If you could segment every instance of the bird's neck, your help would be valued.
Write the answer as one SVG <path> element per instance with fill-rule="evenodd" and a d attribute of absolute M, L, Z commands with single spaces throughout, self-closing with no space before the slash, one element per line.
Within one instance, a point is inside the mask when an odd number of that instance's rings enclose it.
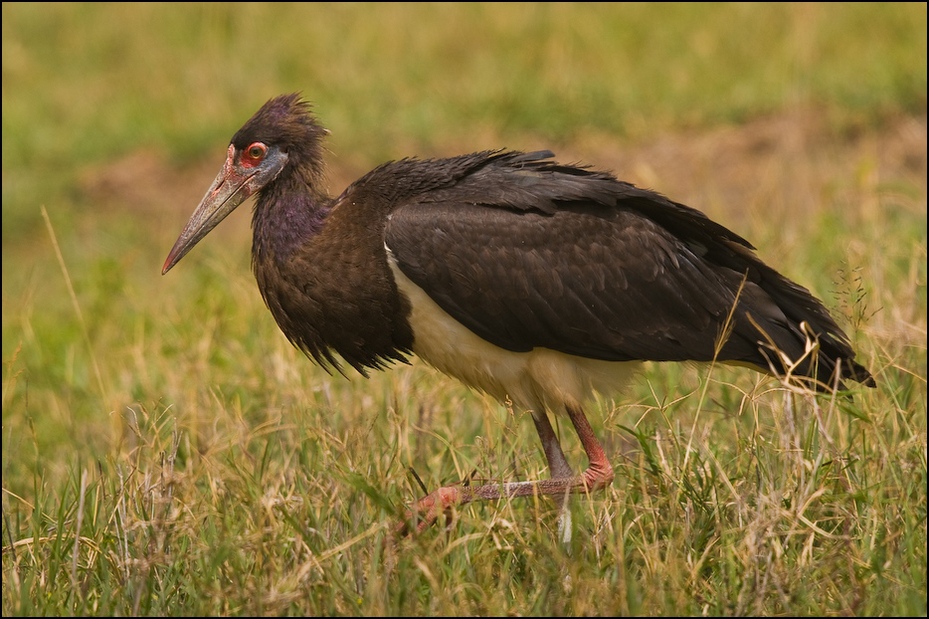
<path fill-rule="evenodd" d="M 259 195 L 255 205 L 252 222 L 253 232 L 253 258 L 284 260 L 321 231 L 331 208 L 331 199 L 324 193 L 296 179 L 279 179 L 273 186 L 269 186 Z"/>

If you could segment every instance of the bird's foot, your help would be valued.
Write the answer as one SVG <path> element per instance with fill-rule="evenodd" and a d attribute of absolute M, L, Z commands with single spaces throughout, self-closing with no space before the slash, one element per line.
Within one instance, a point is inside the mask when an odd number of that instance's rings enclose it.
<path fill-rule="evenodd" d="M 414 532 L 419 535 L 434 523 L 442 513 L 450 514 L 453 507 L 477 500 L 496 500 L 537 495 L 564 496 L 574 493 L 586 493 L 602 490 L 609 486 L 614 477 L 613 469 L 605 458 L 594 460 L 593 464 L 579 476 L 533 481 L 508 482 L 475 486 L 447 486 L 439 488 L 420 499 L 406 515 L 403 521 L 394 528 L 395 536 L 402 537 Z"/>
<path fill-rule="evenodd" d="M 408 511 L 403 521 L 394 528 L 395 535 L 399 537 L 409 535 L 413 530 L 417 534 L 421 533 L 433 524 L 439 518 L 440 514 L 445 513 L 451 518 L 452 507 L 467 502 L 470 498 L 461 486 L 446 486 L 437 489 L 419 500 L 412 509 Z"/>

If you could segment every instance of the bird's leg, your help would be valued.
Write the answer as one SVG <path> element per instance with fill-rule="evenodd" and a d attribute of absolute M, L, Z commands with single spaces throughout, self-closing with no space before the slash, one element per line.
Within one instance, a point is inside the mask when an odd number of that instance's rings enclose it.
<path fill-rule="evenodd" d="M 575 476 L 565 457 L 564 453 L 556 436 L 547 415 L 543 409 L 539 409 L 532 411 L 532 418 L 540 438 L 549 466 L 549 470 L 551 478 L 569 478 Z M 568 505 L 569 493 L 565 493 L 561 501 L 561 509 L 558 519 L 558 530 L 564 544 L 568 544 L 571 537 L 571 515 Z"/>
<path fill-rule="evenodd" d="M 551 478 L 568 478 L 574 476 L 547 415 L 543 409 L 531 411 L 531 416 L 542 444 L 543 450 L 549 466 L 549 470 Z"/>
<path fill-rule="evenodd" d="M 440 514 L 456 505 L 461 505 L 477 500 L 488 500 L 537 495 L 563 495 L 604 489 L 610 485 L 614 477 L 613 470 L 582 409 L 568 405 L 566 410 L 589 460 L 589 466 L 580 476 L 572 474 L 550 423 L 544 413 L 539 416 L 533 415 L 534 422 L 540 435 L 553 477 L 545 480 L 488 484 L 474 487 L 458 486 L 441 487 L 419 500 L 404 520 L 394 531 L 401 536 L 407 534 L 413 525 L 419 534 L 437 520 Z M 566 472 L 567 476 L 555 476 Z"/>

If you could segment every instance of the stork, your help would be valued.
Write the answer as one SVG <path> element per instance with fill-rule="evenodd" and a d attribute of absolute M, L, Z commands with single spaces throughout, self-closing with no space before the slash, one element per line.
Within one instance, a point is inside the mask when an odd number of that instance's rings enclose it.
<path fill-rule="evenodd" d="M 549 479 L 439 488 L 417 501 L 397 532 L 423 531 L 446 509 L 480 499 L 590 492 L 609 487 L 615 473 L 582 408 L 593 392 L 617 394 L 643 361 L 693 361 L 740 365 L 826 391 L 841 387 L 845 378 L 874 387 L 873 375 L 857 362 L 848 338 L 818 298 L 762 261 L 748 241 L 699 211 L 591 168 L 558 163 L 551 152 L 485 151 L 442 159 L 405 158 L 380 165 L 331 198 L 324 187 L 323 141 L 327 132 L 298 93 L 269 99 L 233 136 L 222 168 L 169 253 L 162 269 L 165 274 L 241 202 L 254 195 L 252 266 L 264 302 L 290 342 L 322 366 L 344 372 L 344 363 L 364 375 L 416 356 L 467 385 L 531 414 L 548 466 Z M 566 414 L 586 454 L 589 466 L 578 475 L 567 461 L 548 414 Z"/>

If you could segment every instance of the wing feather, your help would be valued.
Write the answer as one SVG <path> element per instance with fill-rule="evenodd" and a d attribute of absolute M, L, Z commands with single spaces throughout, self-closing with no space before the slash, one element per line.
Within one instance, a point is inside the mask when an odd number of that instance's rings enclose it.
<path fill-rule="evenodd" d="M 384 240 L 402 272 L 448 313 L 485 340 L 508 350 L 524 352 L 539 347 L 599 360 L 708 361 L 714 359 L 781 371 L 786 369 L 766 345 L 771 342 L 790 359 L 801 359 L 807 347 L 806 323 L 824 347 L 820 360 L 797 370 L 803 376 L 830 375 L 841 362 L 846 375 L 870 381 L 869 372 L 856 363 L 847 338 L 818 299 L 759 260 L 750 243 L 698 211 L 618 180 L 610 174 L 547 161 L 550 153 L 492 153 L 471 161 L 454 183 L 432 188 L 425 196 L 409 195 L 391 209 Z"/>
<path fill-rule="evenodd" d="M 601 214 L 565 209 L 550 214 L 490 208 L 463 203 L 409 204 L 393 212 L 385 240 L 404 274 L 427 292 L 442 308 L 486 340 L 509 350 L 526 351 L 538 347 L 604 360 L 676 360 L 712 358 L 717 332 L 709 328 L 725 319 L 735 299 L 731 286 L 739 275 L 707 269 L 689 247 L 649 219 L 633 211 L 618 209 Z"/>

